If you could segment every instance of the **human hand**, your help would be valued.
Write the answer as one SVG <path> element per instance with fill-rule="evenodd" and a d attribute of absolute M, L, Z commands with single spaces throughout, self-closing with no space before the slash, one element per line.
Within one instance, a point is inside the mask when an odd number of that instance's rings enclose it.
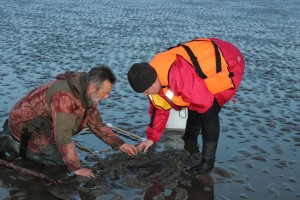
<path fill-rule="evenodd" d="M 141 152 L 147 152 L 149 148 L 150 147 L 155 143 L 151 140 L 146 140 L 142 142 L 141 142 L 138 147 L 138 150 Z"/>
<path fill-rule="evenodd" d="M 91 169 L 85 168 L 81 168 L 73 172 L 77 175 L 78 175 L 90 178 L 94 178 L 95 176 Z"/>
<path fill-rule="evenodd" d="M 122 145 L 119 147 L 120 150 L 130 156 L 138 155 L 137 154 L 138 152 L 135 146 L 134 145 L 126 144 L 126 143 Z"/>

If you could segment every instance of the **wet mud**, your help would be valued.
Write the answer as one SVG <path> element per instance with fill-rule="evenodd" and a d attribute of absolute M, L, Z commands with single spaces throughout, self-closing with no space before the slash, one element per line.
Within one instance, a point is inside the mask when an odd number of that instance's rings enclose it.
<path fill-rule="evenodd" d="M 107 158 L 99 160 L 99 159 L 90 157 L 86 159 L 91 161 L 94 159 L 97 163 L 92 167 L 97 177 L 94 179 L 85 179 L 77 177 L 75 180 L 69 181 L 74 183 L 73 181 L 80 183 L 80 187 L 77 188 L 80 192 L 82 198 L 92 199 L 109 193 L 113 194 L 116 188 L 128 189 L 132 188 L 143 194 L 145 199 L 159 198 L 159 196 L 165 196 L 164 192 L 168 190 L 170 191 L 169 198 L 185 199 L 188 198 L 188 190 L 195 190 L 203 196 L 213 197 L 214 184 L 216 183 L 214 176 L 221 176 L 225 179 L 231 176 L 229 172 L 222 169 L 215 169 L 210 172 L 199 175 L 186 172 L 190 167 L 198 163 L 200 157 L 198 153 L 190 155 L 186 150 L 182 150 L 169 148 L 159 152 L 153 150 L 146 153 L 143 153 L 133 158 L 124 155 L 119 153 L 111 155 Z M 139 192 L 135 194 L 138 197 Z M 191 194 L 189 198 L 193 198 Z"/>
<path fill-rule="evenodd" d="M 109 194 L 113 198 L 119 198 L 140 199 L 142 195 L 144 199 L 194 199 L 200 197 L 204 199 L 213 199 L 214 195 L 214 185 L 220 182 L 227 180 L 231 178 L 231 171 L 217 167 L 206 173 L 200 174 L 188 172 L 189 168 L 199 163 L 201 159 L 201 152 L 198 151 L 191 154 L 189 151 L 191 146 L 187 146 L 180 137 L 183 131 L 167 130 L 162 140 L 164 145 L 154 145 L 147 153 L 141 153 L 136 156 L 132 157 L 127 156 L 121 153 L 112 153 L 108 156 L 102 157 L 96 154 L 90 154 L 85 157 L 86 162 L 95 163 L 90 167 L 94 172 L 97 177 L 92 179 L 80 177 L 67 177 L 64 181 L 69 184 L 78 191 L 82 199 L 95 199 Z M 116 188 L 124 191 L 133 190 L 136 191 L 128 197 L 125 193 L 120 194 L 116 193 Z"/>
<path fill-rule="evenodd" d="M 145 129 L 149 122 L 147 98 L 131 89 L 127 81 L 127 72 L 132 63 L 148 61 L 157 53 L 177 44 L 198 37 L 217 37 L 233 43 L 240 49 L 246 60 L 246 67 L 242 82 L 235 98 L 224 106 L 220 113 L 221 132 L 217 151 L 215 167 L 209 174 L 190 177 L 184 173 L 185 169 L 199 161 L 200 157 L 197 153 L 193 156 L 188 152 L 196 152 L 201 149 L 202 141 L 200 134 L 198 138 L 199 147 L 187 150 L 181 138 L 183 131 L 166 131 L 161 139 L 149 153 L 144 153 L 132 158 L 110 148 L 88 131 L 84 131 L 73 138 L 76 142 L 99 153 L 93 153 L 78 148 L 77 150 L 83 165 L 94 170 L 96 179 L 88 179 L 67 176 L 65 167 L 58 167 L 43 166 L 17 159 L 14 163 L 64 181 L 76 189 L 81 199 L 124 199 L 128 200 L 147 199 L 214 199 L 218 200 L 283 199 L 296 200 L 300 199 L 299 187 L 300 107 L 300 66 L 300 27 L 299 4 L 298 0 L 283 1 L 279 0 L 268 1 L 252 0 L 247 1 L 229 0 L 222 1 L 174 0 L 116 0 L 86 1 L 60 0 L 30 0 L 26 1 L 14 0 L 2 0 L 0 6 L 0 127 L 7 118 L 13 105 L 28 92 L 38 86 L 54 79 L 56 75 L 67 70 L 86 71 L 99 64 L 105 64 L 114 71 L 118 79 L 108 100 L 101 102 L 99 109 L 105 122 L 145 138 Z M 13 199 L 48 200 L 56 199 L 45 186 L 45 182 L 23 174 L 1 167 L 0 172 L 0 199 Z M 141 142 L 117 131 L 115 132 L 128 143 L 135 144 Z"/>

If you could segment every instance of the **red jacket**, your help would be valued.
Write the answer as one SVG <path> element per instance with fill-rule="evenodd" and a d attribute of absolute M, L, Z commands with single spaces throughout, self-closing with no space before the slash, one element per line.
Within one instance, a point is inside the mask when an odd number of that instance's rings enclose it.
<path fill-rule="evenodd" d="M 23 128 L 27 127 L 30 134 L 30 138 L 28 142 L 28 148 L 34 152 L 39 153 L 51 143 L 55 143 L 65 163 L 70 171 L 75 171 L 81 168 L 82 166 L 78 157 L 72 136 L 79 133 L 86 124 L 94 134 L 110 146 L 115 149 L 124 143 L 109 127 L 104 124 L 97 108 L 92 106 L 89 100 L 86 96 L 86 88 L 85 73 L 78 73 L 68 72 L 58 76 L 57 79 L 38 88 L 32 91 L 19 101 L 13 108 L 10 113 L 9 122 L 9 127 L 14 138 L 20 140 Z"/>
<path fill-rule="evenodd" d="M 172 65 L 169 72 L 169 86 L 175 96 L 181 96 L 184 101 L 191 104 L 187 107 L 191 110 L 201 113 L 205 113 L 212 105 L 214 99 L 215 97 L 220 106 L 222 106 L 231 99 L 237 90 L 240 84 L 244 70 L 245 66 L 245 62 L 243 57 L 237 47 L 228 42 L 223 41 L 219 39 L 213 38 L 209 38 L 216 43 L 219 49 L 221 50 L 224 57 L 229 66 L 228 68 L 230 72 L 233 72 L 234 76 L 232 79 L 234 83 L 235 87 L 234 89 L 229 89 L 214 95 L 208 90 L 206 85 L 203 79 L 202 80 L 192 66 L 185 60 L 181 56 L 177 56 L 176 61 Z M 169 115 L 170 110 L 164 111 L 166 110 L 155 109 L 155 114 L 154 118 L 153 115 L 154 107 L 150 101 L 149 111 L 151 122 L 148 126 L 146 130 L 147 139 L 157 142 L 161 137 L 162 133 L 164 132 Z"/>

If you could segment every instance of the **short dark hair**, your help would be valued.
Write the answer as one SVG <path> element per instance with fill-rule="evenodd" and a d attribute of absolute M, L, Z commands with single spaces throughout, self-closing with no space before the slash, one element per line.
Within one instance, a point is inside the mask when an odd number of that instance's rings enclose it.
<path fill-rule="evenodd" d="M 114 83 L 118 80 L 117 79 L 115 75 L 112 70 L 109 67 L 102 65 L 95 67 L 90 70 L 87 74 L 87 82 L 88 84 L 92 83 L 95 84 L 97 90 L 98 89 L 102 87 L 104 82 L 107 81 L 108 81 L 112 84 L 116 84 Z"/>

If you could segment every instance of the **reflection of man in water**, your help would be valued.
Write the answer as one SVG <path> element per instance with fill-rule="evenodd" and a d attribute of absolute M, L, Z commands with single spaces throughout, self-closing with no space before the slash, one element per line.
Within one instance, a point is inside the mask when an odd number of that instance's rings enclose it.
<path fill-rule="evenodd" d="M 144 200 L 163 199 L 167 200 L 182 199 L 193 199 L 210 200 L 214 200 L 214 198 L 213 185 L 209 186 L 205 186 L 203 183 L 199 184 L 198 181 L 195 184 L 192 180 L 192 184 L 187 186 L 183 185 L 178 186 L 168 192 L 159 182 L 155 182 L 145 191 Z M 204 186 L 205 187 L 208 187 L 212 190 L 205 190 Z"/>
<path fill-rule="evenodd" d="M 83 167 L 78 157 L 72 136 L 78 133 L 87 125 L 94 134 L 114 149 L 119 149 L 127 154 L 131 156 L 136 155 L 137 151 L 134 145 L 125 144 L 103 121 L 97 107 L 100 101 L 108 98 L 113 86 L 116 81 L 116 77 L 108 67 L 101 66 L 91 69 L 88 73 L 80 72 L 67 72 L 56 77 L 57 79 L 33 90 L 18 102 L 11 111 L 8 123 L 11 136 L 4 134 L 0 135 L 0 152 L 12 151 L 20 154 L 23 158 L 45 164 L 66 164 L 69 171 L 81 176 L 94 177 L 92 170 Z"/>
<path fill-rule="evenodd" d="M 202 173 L 214 167 L 215 157 L 219 136 L 220 129 L 219 120 L 219 113 L 223 105 L 230 100 L 237 90 L 241 81 L 245 65 L 243 57 L 239 50 L 233 44 L 214 38 L 207 39 L 203 38 L 198 38 L 183 45 L 179 45 L 157 55 L 148 63 L 137 63 L 133 65 L 128 72 L 128 79 L 131 86 L 136 92 L 141 93 L 148 97 L 150 102 L 149 111 L 151 121 L 146 129 L 147 140 L 140 143 L 139 150 L 143 151 L 147 151 L 150 146 L 159 141 L 163 132 L 164 132 L 171 108 L 178 110 L 184 107 L 188 107 L 188 117 L 183 138 L 186 141 L 196 141 L 199 133 L 201 129 L 203 143 L 202 148 L 202 158 L 199 164 L 190 170 Z"/>

